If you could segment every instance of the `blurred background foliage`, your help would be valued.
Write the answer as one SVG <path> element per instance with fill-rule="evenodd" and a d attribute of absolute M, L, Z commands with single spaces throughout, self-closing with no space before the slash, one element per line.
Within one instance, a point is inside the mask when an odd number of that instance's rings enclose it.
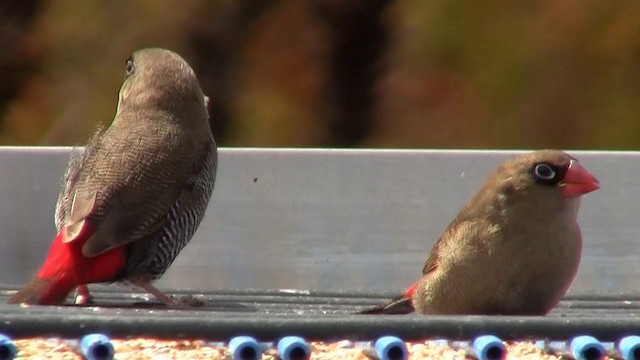
<path fill-rule="evenodd" d="M 126 59 L 134 49 L 153 46 L 169 48 L 181 54 L 192 64 L 213 104 L 211 121 L 218 144 L 224 146 L 492 148 L 637 149 L 640 144 L 640 0 L 534 0 L 523 2 L 504 0 L 465 1 L 445 0 L 234 0 L 138 0 L 134 1 L 72 0 L 0 0 L 0 143 L 4 145 L 81 145 L 98 123 L 108 124 L 113 117 Z"/>

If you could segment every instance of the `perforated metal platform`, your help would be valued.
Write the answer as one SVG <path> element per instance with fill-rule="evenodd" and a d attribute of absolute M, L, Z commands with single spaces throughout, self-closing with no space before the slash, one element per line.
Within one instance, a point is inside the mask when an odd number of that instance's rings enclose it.
<path fill-rule="evenodd" d="M 205 292 L 172 292 L 176 297 L 193 296 L 203 301 L 202 306 L 185 309 L 168 309 L 145 294 L 120 292 L 117 287 L 107 288 L 99 287 L 94 293 L 96 306 L 36 306 L 0 305 L 0 332 L 18 337 L 49 336 L 75 337 L 91 332 L 101 332 L 115 336 L 150 336 L 162 338 L 198 338 L 222 340 L 239 335 L 250 335 L 266 341 L 293 334 L 317 340 L 353 339 L 370 340 L 380 336 L 392 334 L 407 340 L 420 340 L 428 338 L 467 338 L 490 333 L 507 340 L 526 339 L 566 339 L 577 335 L 590 334 L 604 341 L 614 341 L 623 336 L 640 333 L 640 294 L 605 294 L 569 295 L 546 317 L 476 316 L 356 315 L 357 311 L 385 300 L 397 294 L 386 292 L 373 293 L 290 290 L 225 290 Z M 0 300 L 4 303 L 12 288 L 5 287 L 0 292 Z"/>

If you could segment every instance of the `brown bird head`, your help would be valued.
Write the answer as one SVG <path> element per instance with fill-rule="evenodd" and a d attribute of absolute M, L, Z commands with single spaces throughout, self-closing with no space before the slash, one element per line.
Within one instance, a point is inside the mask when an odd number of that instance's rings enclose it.
<path fill-rule="evenodd" d="M 499 183 L 504 193 L 520 194 L 527 197 L 548 194 L 558 194 L 557 198 L 571 199 L 599 189 L 599 181 L 583 167 L 576 159 L 561 151 L 553 150 L 542 150 L 518 156 L 503 163 L 488 183 Z"/>
<path fill-rule="evenodd" d="M 542 150 L 520 155 L 503 162 L 493 175 L 489 177 L 478 193 L 464 206 L 458 216 L 458 220 L 465 219 L 488 219 L 492 222 L 498 222 L 498 218 L 510 224 L 525 224 L 541 222 L 545 223 L 549 221 L 549 217 L 554 217 L 559 214 L 576 220 L 581 196 L 600 188 L 598 180 L 585 169 L 576 159 L 561 151 L 555 150 Z"/>
<path fill-rule="evenodd" d="M 184 59 L 174 52 L 158 48 L 150 48 L 136 51 L 126 60 L 125 79 L 120 91 L 117 112 L 118 113 L 124 110 L 138 110 L 152 107 L 159 110 L 183 114 L 179 118 L 182 122 L 191 120 L 200 121 L 204 117 L 208 117 L 207 98 L 202 91 L 194 71 Z"/>

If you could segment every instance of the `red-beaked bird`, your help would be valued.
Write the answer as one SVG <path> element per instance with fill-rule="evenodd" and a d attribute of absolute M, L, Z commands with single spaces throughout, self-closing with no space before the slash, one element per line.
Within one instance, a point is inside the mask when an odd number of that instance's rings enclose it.
<path fill-rule="evenodd" d="M 83 151 L 76 150 L 72 152 L 63 180 L 55 211 L 55 223 L 58 230 L 44 263 L 31 283 L 10 297 L 9 303 L 21 303 L 50 305 L 63 303 L 70 292 L 77 288 L 80 302 L 88 301 L 89 295 L 86 284 L 121 281 L 138 286 L 168 305 L 174 304 L 173 300 L 150 284 L 165 272 L 196 231 L 203 217 L 214 188 L 217 160 L 217 149 L 208 120 L 207 97 L 203 94 L 193 69 L 178 55 L 165 49 L 143 49 L 134 53 L 126 62 L 125 79 L 121 88 L 115 118 L 108 129 L 93 136 Z"/>
<path fill-rule="evenodd" d="M 599 182 L 574 158 L 561 151 L 544 150 L 517 156 L 504 162 L 462 209 L 431 250 L 423 270 L 423 277 L 401 296 L 389 302 L 360 312 L 367 314 L 403 314 L 410 313 L 460 315 L 542 315 L 548 313 L 563 297 L 574 279 L 581 257 L 581 235 L 577 220 L 580 196 L 599 189 Z"/>

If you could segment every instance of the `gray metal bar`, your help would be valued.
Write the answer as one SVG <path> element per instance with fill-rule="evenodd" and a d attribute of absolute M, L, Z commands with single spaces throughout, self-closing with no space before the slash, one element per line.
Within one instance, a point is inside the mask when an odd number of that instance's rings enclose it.
<path fill-rule="evenodd" d="M 360 150 L 224 148 L 220 150 L 218 177 L 213 200 L 203 223 L 192 241 L 158 285 L 167 288 L 213 289 L 226 288 L 262 288 L 400 290 L 418 278 L 428 250 L 464 203 L 501 161 L 519 152 L 509 151 Z M 601 181 L 602 189 L 583 198 L 580 216 L 584 246 L 582 264 L 571 291 L 621 291 L 638 288 L 640 269 L 639 212 L 640 152 L 593 152 L 571 151 Z M 0 147 L 0 154 L 0 266 L 1 282 L 19 284 L 28 280 L 41 264 L 54 233 L 53 212 L 59 182 L 70 148 Z"/>

